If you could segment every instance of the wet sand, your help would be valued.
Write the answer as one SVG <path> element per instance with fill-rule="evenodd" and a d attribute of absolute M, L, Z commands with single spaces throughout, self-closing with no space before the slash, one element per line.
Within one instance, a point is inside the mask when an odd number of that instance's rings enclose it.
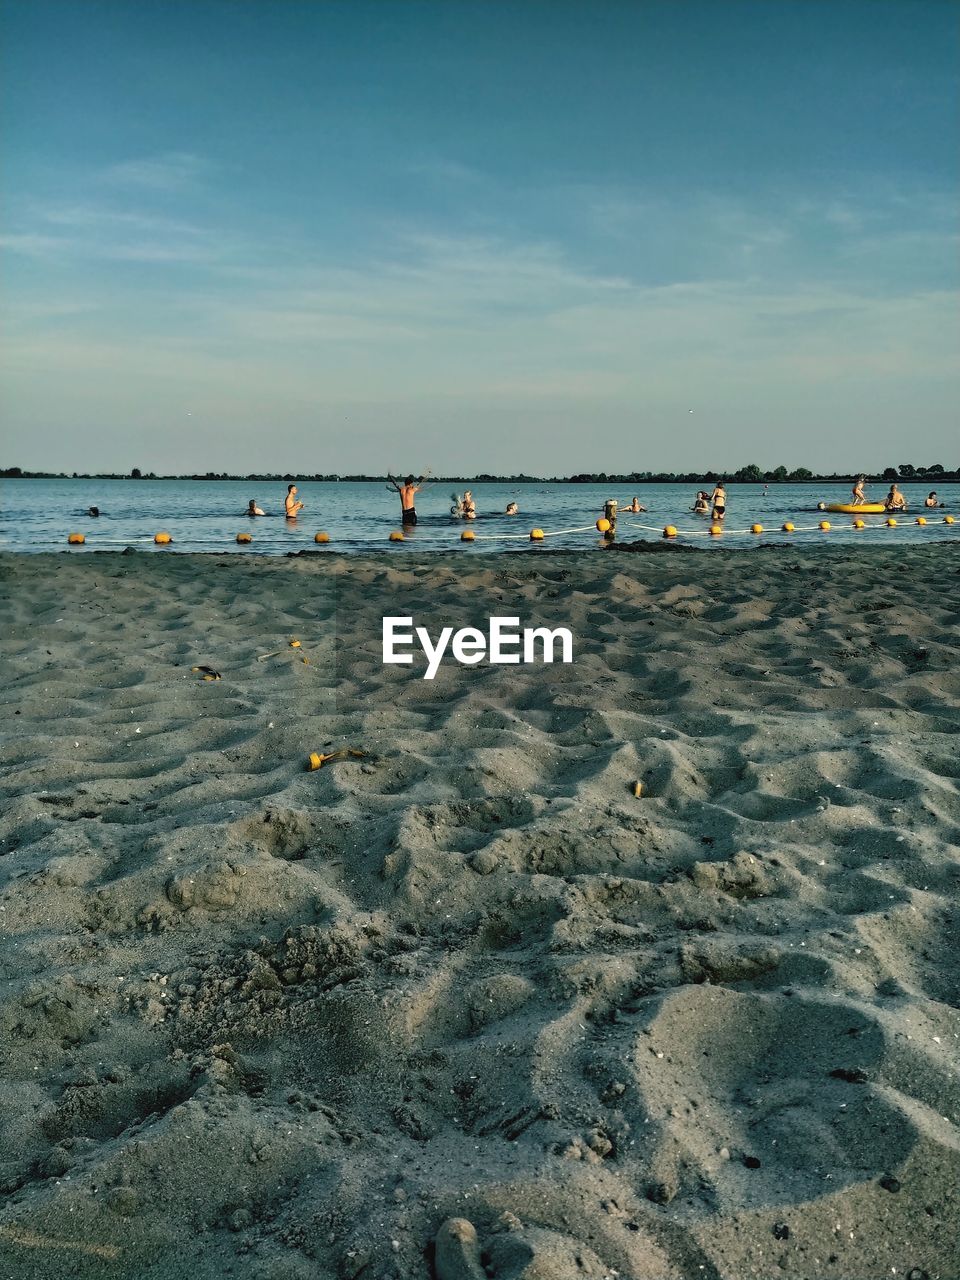
<path fill-rule="evenodd" d="M 90 554 L 0 557 L 4 665 L 0 861 L 0 1276 L 393 1280 L 559 1280 L 955 1277 L 960 1249 L 960 755 L 960 548 L 943 543 L 925 547 L 593 554 L 304 556 Z M 434 629 L 505 614 L 575 632 L 573 666 L 442 666 L 435 681 L 381 662 L 381 616 L 403 612 Z M 309 752 L 362 751 L 306 772 Z"/>

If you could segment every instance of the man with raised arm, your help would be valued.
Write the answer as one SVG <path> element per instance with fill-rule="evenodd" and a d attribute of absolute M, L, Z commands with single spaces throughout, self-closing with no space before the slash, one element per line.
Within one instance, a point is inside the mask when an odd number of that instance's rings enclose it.
<path fill-rule="evenodd" d="M 415 496 L 424 486 L 424 482 L 430 471 L 426 471 L 416 482 L 412 475 L 408 475 L 402 484 L 388 472 L 388 489 L 393 489 L 400 495 L 403 525 L 416 525 L 418 517 L 415 508 Z"/>

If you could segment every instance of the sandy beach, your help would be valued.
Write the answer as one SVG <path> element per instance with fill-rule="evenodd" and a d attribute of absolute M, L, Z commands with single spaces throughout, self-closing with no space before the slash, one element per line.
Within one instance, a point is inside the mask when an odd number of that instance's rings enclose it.
<path fill-rule="evenodd" d="M 960 661 L 960 546 L 817 547 L 721 552 L 393 555 L 7 555 L 0 558 L 4 664 L 0 863 L 0 1278 L 450 1280 L 747 1280 L 954 1280 L 960 1271 Z M 433 629 L 505 615 L 574 632 L 573 665 L 441 667 L 435 680 L 381 661 L 381 617 L 407 613 Z M 347 751 L 314 770 L 308 755 Z"/>

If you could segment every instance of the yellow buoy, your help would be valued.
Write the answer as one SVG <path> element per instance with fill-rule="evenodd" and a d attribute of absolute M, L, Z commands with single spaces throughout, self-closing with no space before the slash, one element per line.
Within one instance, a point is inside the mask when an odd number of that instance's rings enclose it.
<path fill-rule="evenodd" d="M 832 528 L 829 521 L 820 521 L 819 526 L 820 530 L 824 531 L 828 531 Z"/>
<path fill-rule="evenodd" d="M 925 517 L 921 516 L 916 518 L 915 524 L 919 525 L 926 525 L 927 521 Z"/>
<path fill-rule="evenodd" d="M 315 543 L 326 543 L 330 541 L 329 534 L 325 531 L 318 531 L 315 535 Z"/>
<path fill-rule="evenodd" d="M 67 540 L 69 545 L 81 545 L 85 543 L 85 535 L 81 533 L 69 533 Z"/>
<path fill-rule="evenodd" d="M 947 514 L 943 519 L 944 524 L 952 524 L 955 522 L 955 518 L 951 515 Z"/>
<path fill-rule="evenodd" d="M 294 638 L 289 641 L 289 647 L 294 648 L 301 648 L 301 643 L 298 639 Z"/>
<path fill-rule="evenodd" d="M 723 530 L 721 525 L 717 524 L 713 524 L 709 529 L 710 534 L 714 536 L 718 536 L 722 534 Z"/>
<path fill-rule="evenodd" d="M 530 539 L 536 541 L 543 540 L 544 536 L 544 531 L 539 528 L 533 528 L 530 533 Z"/>
<path fill-rule="evenodd" d="M 758 535 L 763 533 L 763 526 L 757 523 L 751 526 L 751 532 Z"/>
<path fill-rule="evenodd" d="M 885 524 L 889 527 L 896 527 L 897 523 L 896 519 L 892 517 L 888 517 Z"/>
<path fill-rule="evenodd" d="M 677 528 L 671 525 L 667 525 L 663 531 L 663 538 L 672 538 L 677 536 Z"/>
<path fill-rule="evenodd" d="M 794 523 L 789 522 L 785 522 L 782 526 L 782 532 L 792 533 L 795 529 Z"/>
<path fill-rule="evenodd" d="M 853 521 L 853 527 L 856 529 L 863 529 L 865 526 L 865 521 L 858 518 Z"/>
<path fill-rule="evenodd" d="M 601 517 L 596 522 L 596 527 L 599 532 L 604 533 L 608 531 L 611 527 L 611 523 L 606 517 Z"/>
<path fill-rule="evenodd" d="M 323 761 L 323 757 L 318 753 L 315 752 L 310 754 L 308 758 L 307 769 L 309 771 L 314 771 L 322 767 Z"/>
<path fill-rule="evenodd" d="M 398 542 L 404 540 L 404 534 L 399 531 L 392 531 L 389 535 L 389 540 L 392 542 Z"/>
<path fill-rule="evenodd" d="M 460 540 L 464 542 L 471 542 L 475 540 L 475 534 L 473 530 L 467 529 L 462 532 Z"/>
<path fill-rule="evenodd" d="M 241 532 L 236 535 L 236 542 L 242 544 L 252 543 L 252 535 L 249 533 Z"/>
<path fill-rule="evenodd" d="M 154 542 L 159 545 L 166 545 L 172 543 L 172 537 L 167 531 L 161 531 L 156 534 L 154 538 Z"/>

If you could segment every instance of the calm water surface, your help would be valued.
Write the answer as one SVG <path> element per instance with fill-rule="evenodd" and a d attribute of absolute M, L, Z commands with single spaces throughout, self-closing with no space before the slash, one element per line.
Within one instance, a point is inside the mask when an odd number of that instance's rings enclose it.
<path fill-rule="evenodd" d="M 275 555 L 314 547 L 314 534 L 321 529 L 330 533 L 332 549 L 348 552 L 387 549 L 400 556 L 410 551 L 465 550 L 458 538 L 467 526 L 476 533 L 475 549 L 536 551 L 539 547 L 596 550 L 602 543 L 593 526 L 609 497 L 627 504 L 636 492 L 649 514 L 620 516 L 617 533 L 621 540 L 657 536 L 668 522 L 700 546 L 756 546 L 767 541 L 867 541 L 891 545 L 960 537 L 960 484 L 936 486 L 946 511 L 926 511 L 922 503 L 932 484 L 901 485 L 911 507 L 895 528 L 886 528 L 884 516 L 866 516 L 867 529 L 854 532 L 850 516 L 830 515 L 831 533 L 819 532 L 817 502 L 848 502 L 850 485 L 729 485 L 726 531 L 722 539 L 704 537 L 708 522 L 690 513 L 696 486 L 668 484 L 638 486 L 552 484 L 475 484 L 472 489 L 479 515 L 470 525 L 449 516 L 453 485 L 437 483 L 417 496 L 420 522 L 403 543 L 389 544 L 388 534 L 399 527 L 399 498 L 380 483 L 304 482 L 297 487 L 306 507 L 295 524 L 282 519 L 286 484 L 242 481 L 54 480 L 0 480 L 0 549 L 24 552 L 65 550 L 68 532 L 83 532 L 87 542 L 70 553 L 134 547 L 166 554 L 177 551 L 239 551 Z M 588 528 L 549 536 L 543 544 L 531 544 L 528 535 L 532 526 L 551 531 Z M 271 515 L 253 520 L 244 515 L 250 497 Z M 167 530 L 174 540 L 171 548 L 154 547 L 153 534 Z M 235 543 L 237 532 L 252 532 L 254 542 L 245 548 Z M 502 514 L 510 501 L 517 502 L 521 514 L 510 518 Z M 788 536 L 779 531 L 784 521 L 792 521 L 800 531 Z M 868 488 L 868 498 L 881 499 L 887 486 Z M 758 537 L 744 532 L 755 522 L 768 531 Z M 952 527 L 941 522 L 947 512 L 959 517 Z M 97 520 L 85 514 L 94 505 L 103 513 Z M 930 521 L 924 528 L 913 523 L 920 513 Z"/>

